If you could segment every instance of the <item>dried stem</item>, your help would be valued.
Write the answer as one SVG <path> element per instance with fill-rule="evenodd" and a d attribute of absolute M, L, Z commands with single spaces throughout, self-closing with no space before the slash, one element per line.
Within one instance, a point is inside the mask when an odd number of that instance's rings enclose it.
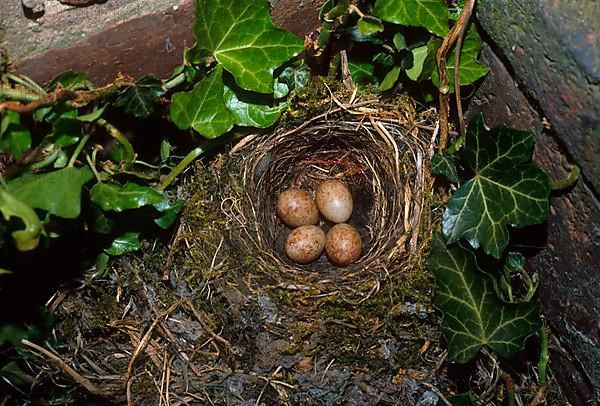
<path fill-rule="evenodd" d="M 454 45 L 459 50 L 454 52 L 460 53 L 460 48 L 464 34 L 466 28 L 473 11 L 475 0 L 465 0 L 463 9 L 457 22 L 445 38 L 436 55 L 440 80 L 440 86 L 439 90 L 440 96 L 440 137 L 439 152 L 441 153 L 445 148 L 447 143 L 449 131 L 449 95 L 450 91 L 447 67 L 447 54 Z M 456 77 L 460 75 L 459 68 L 459 58 L 455 58 L 455 91 L 460 85 L 459 81 L 456 81 Z M 457 91 L 457 101 L 460 107 L 460 91 Z M 462 107 L 459 108 L 459 123 L 462 118 Z M 464 118 L 461 129 L 461 134 L 463 134 Z"/>
<path fill-rule="evenodd" d="M 99 396 L 107 396 L 108 394 L 103 391 L 99 389 L 90 381 L 86 378 L 81 375 L 76 371 L 57 355 L 42 347 L 23 338 L 21 341 L 22 344 L 35 350 L 41 353 L 50 359 L 54 362 L 69 376 L 75 381 L 82 386 L 89 392 L 94 395 Z"/>
<path fill-rule="evenodd" d="M 39 108 L 51 105 L 60 102 L 67 102 L 74 107 L 81 107 L 86 105 L 95 100 L 106 97 L 114 93 L 118 90 L 124 87 L 130 86 L 134 83 L 128 78 L 119 77 L 112 83 L 96 89 L 82 91 L 75 91 L 58 86 L 55 90 L 48 94 L 37 98 L 27 103 L 19 101 L 12 100 L 0 103 L 0 113 L 4 110 L 10 110 L 22 113 L 31 113 Z"/>

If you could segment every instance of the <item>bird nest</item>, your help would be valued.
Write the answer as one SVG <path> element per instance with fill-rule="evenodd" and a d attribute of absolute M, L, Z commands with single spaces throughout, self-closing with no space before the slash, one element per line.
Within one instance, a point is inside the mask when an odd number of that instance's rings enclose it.
<path fill-rule="evenodd" d="M 372 101 L 344 105 L 333 99 L 338 105 L 299 124 L 290 124 L 266 135 L 262 134 L 245 139 L 231 151 L 234 161 L 239 165 L 241 189 L 224 200 L 223 207 L 244 250 L 255 259 L 260 268 L 274 277 L 279 286 L 316 289 L 318 294 L 335 291 L 354 290 L 357 283 L 372 280 L 379 281 L 402 269 L 402 264 L 418 253 L 423 209 L 430 185 L 427 169 L 435 140 L 434 111 L 417 115 L 412 104 L 388 104 Z M 363 253 L 356 262 L 344 267 L 334 266 L 324 253 L 316 262 L 305 265 L 295 264 L 286 257 L 284 249 L 285 239 L 291 230 L 282 223 L 276 214 L 275 203 L 280 192 L 291 187 L 302 188 L 313 194 L 319 183 L 328 178 L 336 178 L 347 184 L 353 196 L 354 210 L 348 222 L 358 230 L 363 240 Z M 334 225 L 322 219 L 319 224 L 326 232 Z"/>

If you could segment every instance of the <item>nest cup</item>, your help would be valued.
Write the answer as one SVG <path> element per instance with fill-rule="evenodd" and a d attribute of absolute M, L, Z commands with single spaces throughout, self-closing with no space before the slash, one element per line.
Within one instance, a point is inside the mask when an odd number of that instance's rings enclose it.
<path fill-rule="evenodd" d="M 423 161 L 432 137 L 420 137 L 426 133 L 416 127 L 414 118 L 398 120 L 397 114 L 384 112 L 380 107 L 374 108 L 365 105 L 353 111 L 354 106 L 343 107 L 317 116 L 298 125 L 282 128 L 270 134 L 253 136 L 242 141 L 233 151 L 233 159 L 239 164 L 242 193 L 234 198 L 226 199 L 225 210 L 233 221 L 232 228 L 247 254 L 253 258 L 280 283 L 287 285 L 311 283 L 322 291 L 351 287 L 358 279 L 387 277 L 400 267 L 389 267 L 392 262 L 402 262 L 416 251 L 426 175 Z M 330 178 L 339 179 L 348 185 L 353 197 L 354 207 L 349 223 L 357 228 L 363 240 L 362 254 L 356 262 L 345 267 L 337 267 L 329 261 L 325 253 L 316 261 L 306 265 L 296 264 L 286 257 L 284 249 L 285 240 L 291 231 L 277 216 L 275 208 L 277 196 L 284 190 L 294 187 L 309 191 L 313 196 L 320 182 Z M 326 233 L 334 224 L 321 217 L 319 224 Z"/>

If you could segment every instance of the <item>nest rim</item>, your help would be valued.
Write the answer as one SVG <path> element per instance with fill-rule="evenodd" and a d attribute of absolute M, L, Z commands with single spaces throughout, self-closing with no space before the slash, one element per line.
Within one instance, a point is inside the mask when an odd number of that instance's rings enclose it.
<path fill-rule="evenodd" d="M 342 104 L 332 96 L 337 105 L 300 123 L 289 123 L 268 134 L 253 134 L 240 141 L 230 152 L 231 159 L 237 165 L 241 191 L 225 193 L 222 208 L 226 214 L 235 239 L 240 241 L 243 249 L 254 258 L 258 266 L 274 278 L 277 286 L 309 289 L 316 288 L 319 293 L 346 290 L 356 291 L 356 285 L 372 280 L 378 285 L 380 280 L 401 269 L 417 252 L 426 190 L 431 187 L 431 178 L 427 172 L 428 162 L 433 152 L 437 134 L 433 111 L 416 114 L 414 107 L 394 112 L 394 105 L 377 100 L 357 101 L 351 104 Z M 286 257 L 283 248 L 282 236 L 292 231 L 276 217 L 275 206 L 276 196 L 288 187 L 304 187 L 314 196 L 316 183 L 328 178 L 342 179 L 350 187 L 354 200 L 365 185 L 370 187 L 371 204 L 367 216 L 353 214 L 349 223 L 358 228 L 363 240 L 363 252 L 356 262 L 344 267 L 335 266 L 328 261 L 325 253 L 316 261 L 305 265 L 295 264 Z M 326 231 L 334 224 L 321 220 L 319 224 Z M 352 169 L 360 168 L 357 173 L 347 173 Z"/>

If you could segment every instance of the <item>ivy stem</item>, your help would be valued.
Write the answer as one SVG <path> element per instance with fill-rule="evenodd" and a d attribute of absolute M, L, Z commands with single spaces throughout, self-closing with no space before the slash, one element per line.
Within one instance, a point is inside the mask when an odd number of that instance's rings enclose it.
<path fill-rule="evenodd" d="M 26 76 L 18 75 L 10 73 L 6 73 L 6 77 L 14 82 L 22 85 L 37 93 L 38 95 L 43 96 L 48 93 L 39 85 L 28 77 Z"/>
<path fill-rule="evenodd" d="M 514 384 L 512 379 L 508 373 L 504 372 L 502 374 L 506 384 L 507 392 L 507 406 L 515 406 L 516 404 L 514 388 Z"/>
<path fill-rule="evenodd" d="M 551 189 L 554 191 L 565 189 L 570 187 L 575 184 L 578 179 L 580 175 L 580 169 L 578 165 L 574 165 L 568 175 L 564 178 L 551 182 Z"/>
<path fill-rule="evenodd" d="M 193 161 L 203 154 L 223 144 L 243 137 L 247 133 L 231 133 L 231 132 L 215 140 L 206 140 L 200 143 L 200 145 L 188 153 L 171 171 L 162 181 L 156 189 L 163 192 L 186 168 Z"/>
<path fill-rule="evenodd" d="M 449 99 L 450 87 L 447 66 L 447 54 L 453 46 L 461 48 L 462 38 L 457 45 L 457 40 L 463 37 L 474 7 L 475 0 L 465 0 L 463 9 L 456 23 L 446 36 L 436 54 L 436 59 L 440 79 L 439 92 L 439 100 L 440 142 L 438 152 L 442 153 L 446 147 L 449 131 L 449 122 L 448 124 L 450 106 Z M 455 90 L 459 87 L 459 83 L 455 83 Z M 463 130 L 461 126 L 461 135 L 464 135 Z M 455 69 L 455 75 L 459 69 Z M 464 122 L 460 125 L 464 126 Z"/>
<path fill-rule="evenodd" d="M 69 167 L 73 167 L 73 164 L 74 166 L 76 160 L 83 149 L 88 140 L 89 140 L 90 136 L 89 133 L 81 138 L 74 151 L 67 165 Z"/>
<path fill-rule="evenodd" d="M 186 81 L 186 77 L 185 73 L 180 73 L 180 74 L 171 79 L 163 84 L 163 89 L 166 91 L 170 90 L 178 86 Z"/>
<path fill-rule="evenodd" d="M 86 159 L 86 160 L 96 179 L 98 183 L 102 183 L 102 180 L 95 166 L 95 164 L 92 160 L 88 154 L 85 155 Z"/>
<path fill-rule="evenodd" d="M 30 102 L 35 100 L 39 98 L 39 95 L 31 92 L 27 90 L 16 89 L 11 87 L 7 85 L 0 85 L 0 98 L 5 98 L 16 101 L 25 102 Z"/>
<path fill-rule="evenodd" d="M 120 130 L 110 123 L 103 118 L 99 118 L 96 123 L 104 128 L 108 133 L 120 143 L 122 144 L 125 149 L 126 155 L 126 166 L 128 167 L 134 162 L 135 158 L 135 152 L 132 145 L 124 134 Z"/>
<path fill-rule="evenodd" d="M 549 358 L 548 347 L 548 339 L 544 324 L 540 328 L 539 334 L 540 342 L 540 357 L 538 367 L 538 383 L 541 387 L 546 385 L 547 366 Z"/>

